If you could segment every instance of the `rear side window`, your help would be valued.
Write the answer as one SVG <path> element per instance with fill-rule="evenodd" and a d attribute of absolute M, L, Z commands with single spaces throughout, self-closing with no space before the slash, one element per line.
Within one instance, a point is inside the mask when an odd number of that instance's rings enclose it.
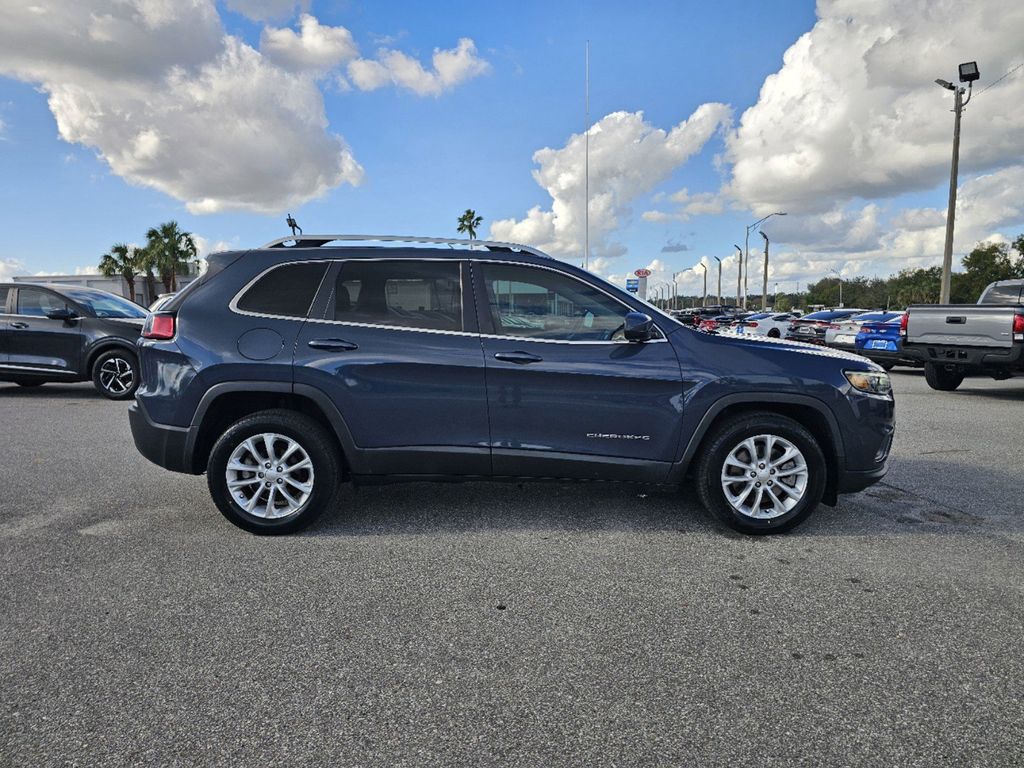
<path fill-rule="evenodd" d="M 308 262 L 282 265 L 271 270 L 258 279 L 237 302 L 237 308 L 243 311 L 269 315 L 300 318 L 306 317 L 318 289 L 328 267 L 327 262 Z"/>
<path fill-rule="evenodd" d="M 62 309 L 66 307 L 66 302 L 45 290 L 33 288 L 19 288 L 18 293 L 18 301 L 17 314 L 44 317 L 51 311 Z"/>
<path fill-rule="evenodd" d="M 413 260 L 369 261 L 352 260 L 343 264 L 335 283 L 333 319 L 338 321 L 427 330 L 459 331 L 463 330 L 460 264 L 456 261 L 417 261 Z"/>
<path fill-rule="evenodd" d="M 5 286 L 0 286 L 0 314 L 6 313 L 6 307 L 8 296 L 10 292 L 10 288 Z"/>
<path fill-rule="evenodd" d="M 1020 303 L 1021 299 L 1021 293 L 1023 284 L 994 285 L 984 295 L 979 303 L 992 304 L 1013 304 Z"/>

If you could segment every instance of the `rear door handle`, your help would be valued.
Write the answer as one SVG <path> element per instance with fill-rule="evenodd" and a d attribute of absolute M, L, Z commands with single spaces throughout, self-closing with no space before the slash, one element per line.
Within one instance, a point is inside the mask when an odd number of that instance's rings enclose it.
<path fill-rule="evenodd" d="M 526 352 L 517 351 L 505 353 L 501 352 L 494 354 L 494 358 L 500 361 L 509 362 L 519 364 L 527 364 L 540 362 L 544 359 L 542 357 Z"/>
<path fill-rule="evenodd" d="M 10 322 L 10 327 L 17 329 L 24 329 L 29 328 L 29 323 L 20 321 Z"/>
<path fill-rule="evenodd" d="M 358 344 L 341 339 L 331 338 L 325 339 L 315 339 L 308 342 L 310 348 L 322 350 L 347 351 L 352 351 L 358 349 Z"/>

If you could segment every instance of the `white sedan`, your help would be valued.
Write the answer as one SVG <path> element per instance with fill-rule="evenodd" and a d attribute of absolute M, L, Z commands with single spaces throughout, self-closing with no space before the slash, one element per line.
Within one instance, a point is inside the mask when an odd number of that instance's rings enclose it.
<path fill-rule="evenodd" d="M 780 338 L 784 336 L 791 323 L 800 316 L 796 313 L 757 313 L 735 323 L 726 332 L 737 335 L 752 335 L 765 336 L 773 338 Z"/>
<path fill-rule="evenodd" d="M 830 347 L 834 347 L 851 351 L 856 349 L 855 341 L 862 324 L 866 322 L 885 322 L 899 316 L 898 312 L 874 311 L 856 315 L 847 319 L 830 324 L 825 332 L 825 344 Z"/>

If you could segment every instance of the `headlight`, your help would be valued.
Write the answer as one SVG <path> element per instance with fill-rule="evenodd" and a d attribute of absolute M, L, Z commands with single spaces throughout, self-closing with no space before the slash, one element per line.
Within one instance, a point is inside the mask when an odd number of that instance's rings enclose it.
<path fill-rule="evenodd" d="M 853 387 L 857 390 L 864 393 L 881 396 L 888 396 L 891 391 L 891 382 L 888 374 L 880 371 L 844 371 L 844 375 Z"/>

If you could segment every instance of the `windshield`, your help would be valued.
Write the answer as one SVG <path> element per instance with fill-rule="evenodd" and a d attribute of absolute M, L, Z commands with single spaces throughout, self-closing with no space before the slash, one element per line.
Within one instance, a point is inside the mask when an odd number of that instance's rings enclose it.
<path fill-rule="evenodd" d="M 83 306 L 97 317 L 102 318 L 144 318 L 148 315 L 144 309 L 128 300 L 106 292 L 93 289 L 77 288 L 63 289 L 68 297 Z"/>

